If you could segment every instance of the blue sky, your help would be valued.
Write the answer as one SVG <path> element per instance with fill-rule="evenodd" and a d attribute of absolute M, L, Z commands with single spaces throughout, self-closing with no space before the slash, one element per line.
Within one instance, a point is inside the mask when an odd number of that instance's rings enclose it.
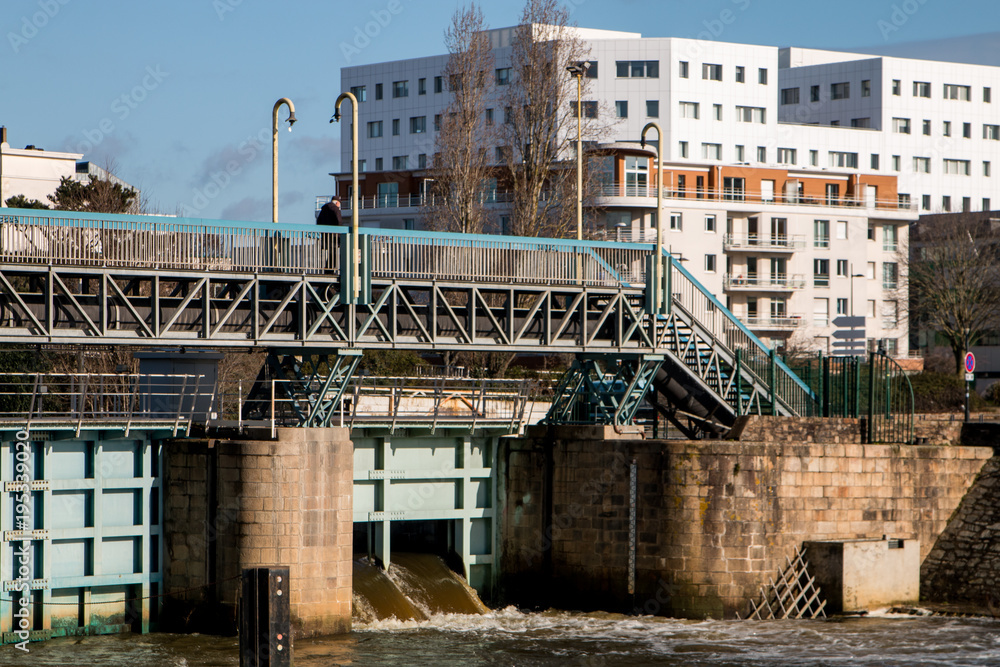
<path fill-rule="evenodd" d="M 347 2 L 336 0 L 4 0 L 0 15 L 0 124 L 7 126 L 11 145 L 82 152 L 101 165 L 109 155 L 117 161 L 120 176 L 143 189 L 155 210 L 164 213 L 186 212 L 209 218 L 270 221 L 271 107 L 279 97 L 291 97 L 299 120 L 292 133 L 280 132 L 281 222 L 311 222 L 314 196 L 332 191 L 330 172 L 339 171 L 339 128 L 328 124 L 339 90 L 340 67 L 444 53 L 442 35 L 460 1 L 379 0 Z M 640 32 L 647 37 L 692 37 L 783 46 L 792 45 L 1000 63 L 1000 17 L 995 0 L 797 0 L 565 0 L 579 26 Z M 490 28 L 516 25 L 522 2 L 489 0 L 481 3 Z M 235 176 L 223 172 L 232 160 L 239 166 Z M 358 38 L 366 30 L 375 37 Z"/>

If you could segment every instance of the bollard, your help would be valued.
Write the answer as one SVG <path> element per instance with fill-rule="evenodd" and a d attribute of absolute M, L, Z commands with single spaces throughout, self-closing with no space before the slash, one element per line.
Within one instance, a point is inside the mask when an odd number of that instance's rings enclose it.
<path fill-rule="evenodd" d="M 284 567 L 245 568 L 242 573 L 241 592 L 239 607 L 239 639 L 240 667 L 289 667 L 292 661 L 292 648 L 290 631 L 289 580 L 289 569 Z"/>

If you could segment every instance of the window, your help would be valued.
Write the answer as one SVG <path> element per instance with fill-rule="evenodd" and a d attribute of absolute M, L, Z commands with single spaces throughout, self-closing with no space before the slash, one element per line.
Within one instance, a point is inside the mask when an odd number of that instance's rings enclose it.
<path fill-rule="evenodd" d="M 434 76 L 434 93 L 443 93 L 443 76 Z"/>
<path fill-rule="evenodd" d="M 712 273 L 716 272 L 716 254 L 705 254 L 705 272 Z"/>
<path fill-rule="evenodd" d="M 780 102 L 783 105 L 799 104 L 799 87 L 794 88 L 781 89 Z"/>
<path fill-rule="evenodd" d="M 383 99 L 383 84 L 378 82 L 375 86 L 375 100 L 377 101 Z"/>
<path fill-rule="evenodd" d="M 695 119 L 699 118 L 699 104 L 695 102 L 679 102 L 680 110 L 680 117 L 685 118 L 691 118 Z"/>
<path fill-rule="evenodd" d="M 714 64 L 704 63 L 702 69 L 702 79 L 707 80 L 722 81 L 722 64 Z"/>
<path fill-rule="evenodd" d="M 956 160 L 944 159 L 944 174 L 970 175 L 970 160 Z"/>
<path fill-rule="evenodd" d="M 659 61 L 616 61 L 616 75 L 620 78 L 658 78 L 658 69 Z"/>
<path fill-rule="evenodd" d="M 723 177 L 723 199 L 730 201 L 743 201 L 745 197 L 745 179 L 740 177 Z M 730 220 L 727 219 L 727 226 L 731 232 Z"/>
<path fill-rule="evenodd" d="M 426 169 L 427 165 L 427 158 L 426 154 L 418 154 L 418 169 Z"/>
<path fill-rule="evenodd" d="M 930 166 L 930 157 L 914 157 L 913 159 L 913 171 L 916 173 L 930 173 L 931 169 Z"/>
<path fill-rule="evenodd" d="M 679 144 L 679 156 L 682 158 L 688 158 L 688 141 L 680 141 Z"/>
<path fill-rule="evenodd" d="M 434 114 L 433 121 L 434 131 L 441 131 L 442 114 Z"/>
<path fill-rule="evenodd" d="M 832 167 L 857 169 L 858 165 L 858 154 L 845 152 L 831 151 L 829 153 L 829 166 Z"/>
<path fill-rule="evenodd" d="M 359 160 L 359 172 L 363 172 L 362 173 L 367 171 L 367 160 L 363 159 Z"/>
<path fill-rule="evenodd" d="M 883 251 L 894 252 L 898 251 L 898 235 L 897 228 L 893 225 L 883 225 Z"/>
<path fill-rule="evenodd" d="M 829 248 L 829 220 L 814 220 L 814 247 L 819 248 Z"/>
<path fill-rule="evenodd" d="M 426 133 L 426 116 L 422 116 L 418 117 L 410 117 L 410 134 L 415 134 Z"/>
<path fill-rule="evenodd" d="M 811 166 L 818 167 L 819 158 L 818 157 L 819 153 L 818 150 L 809 150 L 810 158 L 809 162 Z"/>
<path fill-rule="evenodd" d="M 354 95 L 358 102 L 366 102 L 366 86 L 354 86 L 350 88 L 350 92 Z"/>
<path fill-rule="evenodd" d="M 396 136 L 400 135 L 400 119 L 392 119 L 392 136 Z"/>
<path fill-rule="evenodd" d="M 947 137 L 951 136 L 951 121 L 943 121 L 943 135 Z"/>
<path fill-rule="evenodd" d="M 741 145 L 736 145 L 735 148 L 736 162 L 740 163 L 745 162 L 745 146 Z"/>
<path fill-rule="evenodd" d="M 378 138 L 383 136 L 383 121 L 372 121 L 367 123 L 367 138 Z"/>
<path fill-rule="evenodd" d="M 836 298 L 836 309 L 837 315 L 848 315 L 848 299 L 844 298 Z"/>
<path fill-rule="evenodd" d="M 736 109 L 736 118 L 738 122 L 753 123 L 765 123 L 765 109 L 757 107 L 737 106 Z"/>
<path fill-rule="evenodd" d="M 942 196 L 942 209 L 946 212 L 951 212 L 951 196 Z"/>
<path fill-rule="evenodd" d="M 820 85 L 812 85 L 810 88 L 810 102 L 820 102 Z"/>
<path fill-rule="evenodd" d="M 871 128 L 871 117 L 863 117 L 861 118 L 852 118 L 850 122 L 850 127 L 865 128 Z"/>
<path fill-rule="evenodd" d="M 722 119 L 722 104 L 713 104 L 713 116 L 714 120 L 721 121 Z"/>
<path fill-rule="evenodd" d="M 983 124 L 983 138 L 989 140 L 1000 140 L 1000 125 Z"/>
<path fill-rule="evenodd" d="M 763 163 L 767 163 L 767 151 L 766 147 L 758 146 L 757 149 L 757 161 Z"/>
<path fill-rule="evenodd" d="M 649 118 L 659 118 L 659 100 L 646 100 L 646 116 Z"/>
<path fill-rule="evenodd" d="M 706 215 L 705 220 L 705 232 L 713 233 L 716 232 L 716 215 Z"/>
<path fill-rule="evenodd" d="M 971 123 L 965 122 L 967 123 L 963 123 L 963 138 L 971 138 Z"/>
<path fill-rule="evenodd" d="M 991 103 L 991 87 L 983 87 L 983 103 Z"/>
<path fill-rule="evenodd" d="M 721 149 L 721 144 L 707 143 L 702 143 L 702 154 L 703 159 L 718 160 L 722 160 Z"/>
<path fill-rule="evenodd" d="M 871 97 L 871 80 L 861 80 L 861 97 Z"/>
<path fill-rule="evenodd" d="M 870 169 L 875 171 L 879 170 L 879 154 L 871 154 L 870 159 Z"/>
<path fill-rule="evenodd" d="M 896 262 L 884 262 L 882 274 L 883 277 L 882 284 L 883 289 L 896 289 L 898 285 L 898 267 Z"/>
<path fill-rule="evenodd" d="M 926 211 L 931 209 L 931 195 L 922 195 L 921 202 L 921 209 Z"/>
<path fill-rule="evenodd" d="M 845 221 L 836 221 L 836 239 L 841 240 L 846 240 L 848 237 L 848 223 Z"/>
<path fill-rule="evenodd" d="M 765 86 L 768 82 L 768 70 L 765 68 L 758 68 L 758 83 Z"/>
<path fill-rule="evenodd" d="M 596 101 L 582 101 L 582 112 L 584 117 L 594 119 L 598 117 L 598 105 Z"/>
<path fill-rule="evenodd" d="M 943 95 L 944 99 L 947 99 L 963 101 L 971 101 L 971 91 L 970 86 L 965 85 L 945 84 L 943 86 Z"/>
<path fill-rule="evenodd" d="M 866 269 L 866 278 L 871 280 L 875 280 L 876 268 L 876 262 L 868 262 Z"/>
<path fill-rule="evenodd" d="M 910 125 L 910 119 L 906 118 L 893 118 L 893 131 L 896 133 L 911 134 Z"/>
<path fill-rule="evenodd" d="M 682 214 L 678 212 L 671 212 L 669 219 L 669 230 L 680 231 L 682 230 Z"/>
<path fill-rule="evenodd" d="M 689 78 L 689 63 L 686 61 L 679 61 L 679 78 Z"/>
<path fill-rule="evenodd" d="M 836 262 L 836 275 L 840 277 L 847 277 L 849 270 L 849 265 L 848 260 L 844 259 L 837 259 Z"/>
<path fill-rule="evenodd" d="M 735 81 L 739 83 L 743 83 L 745 79 L 745 66 L 735 66 Z"/>
<path fill-rule="evenodd" d="M 628 101 L 616 101 L 615 103 L 616 113 L 617 118 L 628 118 Z"/>
<path fill-rule="evenodd" d="M 990 198 L 983 198 L 982 201 L 982 205 L 981 210 L 986 211 L 990 211 L 991 209 L 991 202 Z"/>
<path fill-rule="evenodd" d="M 403 170 L 407 169 L 407 156 L 394 156 L 392 159 L 392 168 L 395 170 Z"/>
<path fill-rule="evenodd" d="M 850 95 L 850 82 L 841 82 L 837 83 L 831 84 L 831 92 L 830 96 L 832 100 L 849 99 Z"/>
<path fill-rule="evenodd" d="M 814 286 L 819 287 L 829 287 L 829 259 L 814 259 Z"/>
<path fill-rule="evenodd" d="M 897 172 L 901 171 L 901 157 L 898 155 L 893 155 L 891 159 L 892 161 L 892 169 Z"/>
<path fill-rule="evenodd" d="M 426 78 L 418 78 L 418 95 L 425 95 L 427 91 L 426 88 Z"/>
<path fill-rule="evenodd" d="M 686 175 L 680 173 L 677 177 L 677 195 L 680 197 L 686 197 Z"/>
<path fill-rule="evenodd" d="M 901 95 L 901 80 L 894 79 L 892 82 L 892 95 L 897 96 Z"/>
<path fill-rule="evenodd" d="M 393 98 L 408 97 L 408 81 L 397 81 L 393 83 Z"/>
<path fill-rule="evenodd" d="M 983 177 L 991 177 L 991 161 L 983 161 Z M 982 210 L 987 210 L 986 208 Z"/>
<path fill-rule="evenodd" d="M 797 152 L 796 149 L 786 148 L 777 148 L 777 162 L 780 164 L 789 164 L 793 165 L 796 164 L 796 156 Z"/>
<path fill-rule="evenodd" d="M 378 171 L 382 171 L 383 169 L 383 158 L 380 157 L 375 159 L 375 170 Z"/>
<path fill-rule="evenodd" d="M 898 208 L 903 209 L 911 209 L 911 198 L 910 194 L 906 193 L 897 193 L 897 204 Z"/>
<path fill-rule="evenodd" d="M 487 108 L 485 111 L 485 121 L 487 126 L 493 126 L 495 117 L 493 108 Z"/>
<path fill-rule="evenodd" d="M 930 136 L 931 134 L 931 121 L 925 118 L 922 123 L 922 131 L 923 135 Z"/>
<path fill-rule="evenodd" d="M 931 98 L 931 84 L 928 82 L 923 82 L 913 81 L 913 96 L 916 97 Z"/>
<path fill-rule="evenodd" d="M 397 206 L 398 200 L 398 196 L 399 182 L 389 182 L 387 183 L 379 183 L 377 189 L 378 195 L 379 207 L 384 207 L 388 206 L 393 207 Z"/>
<path fill-rule="evenodd" d="M 495 70 L 496 78 L 496 86 L 505 86 L 510 84 L 512 68 L 507 67 L 505 68 L 498 68 Z"/>

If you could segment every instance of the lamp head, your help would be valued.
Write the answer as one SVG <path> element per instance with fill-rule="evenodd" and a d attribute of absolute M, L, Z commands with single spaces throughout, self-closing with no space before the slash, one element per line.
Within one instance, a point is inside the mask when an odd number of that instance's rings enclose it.
<path fill-rule="evenodd" d="M 337 108 L 333 116 L 329 122 L 331 123 L 335 122 L 339 122 L 341 118 L 341 114 L 339 108 Z"/>
<path fill-rule="evenodd" d="M 567 66 L 565 70 L 574 76 L 582 76 L 589 68 L 589 63 L 574 63 Z"/>
<path fill-rule="evenodd" d="M 640 147 L 643 148 L 645 147 L 646 143 L 646 142 L 644 134 L 641 138 L 640 143 Z"/>
<path fill-rule="evenodd" d="M 294 124 L 297 120 L 295 116 L 294 111 L 291 111 L 289 117 L 287 121 L 289 125 L 288 130 L 291 131 Z"/>

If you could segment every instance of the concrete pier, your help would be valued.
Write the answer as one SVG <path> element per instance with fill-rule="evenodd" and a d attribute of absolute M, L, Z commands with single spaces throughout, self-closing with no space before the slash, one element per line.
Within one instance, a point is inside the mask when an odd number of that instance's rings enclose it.
<path fill-rule="evenodd" d="M 174 620 L 187 619 L 186 630 L 203 632 L 232 629 L 240 571 L 247 567 L 281 565 L 290 567 L 292 625 L 295 638 L 346 632 L 351 628 L 352 548 L 352 444 L 347 428 L 309 429 L 291 428 L 277 430 L 277 440 L 176 440 L 166 446 L 166 591 L 170 597 L 170 617 Z"/>

